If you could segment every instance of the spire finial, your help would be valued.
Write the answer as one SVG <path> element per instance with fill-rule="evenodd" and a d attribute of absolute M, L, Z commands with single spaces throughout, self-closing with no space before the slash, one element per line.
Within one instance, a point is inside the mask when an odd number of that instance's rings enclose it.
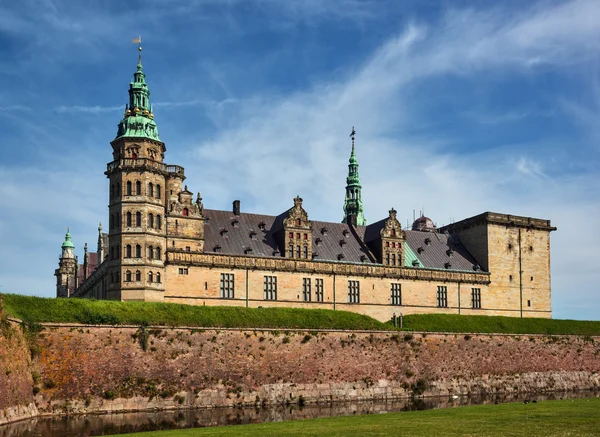
<path fill-rule="evenodd" d="M 356 132 L 354 127 L 353 125 L 352 130 L 350 136 L 352 140 L 352 153 L 354 153 L 354 145 Z"/>
<path fill-rule="evenodd" d="M 141 36 L 137 36 L 139 37 L 132 39 L 132 43 L 134 44 L 138 44 L 138 53 L 139 51 L 138 58 L 138 68 L 142 67 L 141 66 L 141 56 L 142 48 L 141 44 L 142 40 L 141 41 Z"/>

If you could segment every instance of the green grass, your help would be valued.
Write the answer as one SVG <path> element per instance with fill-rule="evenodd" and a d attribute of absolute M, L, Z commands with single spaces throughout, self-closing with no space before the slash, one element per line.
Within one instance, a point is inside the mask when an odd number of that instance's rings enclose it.
<path fill-rule="evenodd" d="M 117 324 L 250 328 L 300 329 L 394 330 L 390 323 L 382 323 L 370 317 L 349 312 L 341 311 L 283 308 L 262 308 L 250 309 L 242 307 L 196 306 L 164 303 L 101 301 L 86 299 L 65 299 L 43 298 L 11 294 L 2 294 L 6 313 L 30 323 L 54 322 L 59 323 Z M 405 315 L 403 324 L 404 330 L 432 332 L 503 333 L 512 334 L 579 335 L 589 336 L 600 335 L 600 321 L 587 321 L 489 316 L 473 316 L 438 314 Z"/>
<path fill-rule="evenodd" d="M 450 436 L 476 436 L 480 437 L 517 436 L 527 437 L 538 436 L 550 437 L 563 436 L 577 437 L 586 436 L 598 436 L 600 432 L 600 398 L 558 401 L 549 401 L 533 404 L 516 403 L 385 414 L 329 418 L 284 422 L 210 428 L 181 429 L 175 430 L 124 434 L 120 437 L 209 437 L 258 436 L 263 437 L 278 436 L 319 436 L 323 437 L 344 436 Z"/>
<path fill-rule="evenodd" d="M 104 301 L 85 299 L 65 299 L 43 298 L 11 294 L 3 294 L 5 313 L 30 323 L 54 322 L 59 323 L 110 324 L 219 327 L 244 328 L 309 329 L 388 330 L 393 328 L 372 318 L 363 315 L 342 311 L 281 308 L 262 308 L 250 309 L 242 307 L 198 306 L 164 303 Z"/>
<path fill-rule="evenodd" d="M 483 333 L 535 334 L 562 335 L 600 335 L 600 321 L 589 321 L 510 317 L 492 316 L 470 316 L 443 314 L 428 314 L 424 315 L 404 315 L 403 329 L 413 331 Z"/>

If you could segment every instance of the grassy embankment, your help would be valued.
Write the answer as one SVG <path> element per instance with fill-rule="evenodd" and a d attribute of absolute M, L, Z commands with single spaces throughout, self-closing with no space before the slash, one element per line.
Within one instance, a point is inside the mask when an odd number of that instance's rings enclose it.
<path fill-rule="evenodd" d="M 6 313 L 29 323 L 55 322 L 59 323 L 116 324 L 250 328 L 297 329 L 393 330 L 393 325 L 380 322 L 369 317 L 345 311 L 318 310 L 283 308 L 257 308 L 206 306 L 193 306 L 163 303 L 101 301 L 86 299 L 56 299 L 7 294 L 3 297 Z M 600 335 L 600 321 L 555 320 L 551 319 L 484 316 L 471 316 L 441 314 L 405 315 L 403 330 L 434 332 L 495 333 L 561 335 Z"/>
<path fill-rule="evenodd" d="M 499 436 L 548 437 L 563 436 L 578 437 L 599 435 L 600 411 L 600 398 L 554 401 L 531 404 L 516 403 L 409 412 L 343 417 L 248 425 L 149 432 L 121 435 L 121 437 L 211 437 L 258 436 L 262 437 L 277 436 L 358 436 L 465 436 L 494 437 Z"/>

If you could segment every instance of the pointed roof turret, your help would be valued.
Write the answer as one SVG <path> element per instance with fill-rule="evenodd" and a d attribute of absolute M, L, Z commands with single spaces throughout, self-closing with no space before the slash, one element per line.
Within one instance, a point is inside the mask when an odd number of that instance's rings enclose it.
<path fill-rule="evenodd" d="M 355 138 L 356 132 L 353 126 L 350 136 L 352 140 L 352 145 L 351 154 L 349 160 L 345 202 L 344 205 L 344 217 L 341 223 L 346 223 L 361 226 L 367 225 L 364 216 L 364 210 L 362 202 L 360 178 L 358 171 L 358 162 L 355 151 Z"/>
<path fill-rule="evenodd" d="M 146 77 L 143 71 L 141 56 L 141 44 L 138 48 L 139 52 L 137 67 L 134 75 L 134 80 L 130 83 L 129 92 L 129 102 L 126 106 L 123 120 L 119 123 L 118 127 L 117 138 L 124 137 L 149 138 L 153 140 L 160 141 L 157 128 L 152 111 L 152 107 L 150 103 L 150 92 L 146 83 Z M 133 42 L 141 42 L 140 37 Z"/>
<path fill-rule="evenodd" d="M 64 249 L 69 248 L 74 249 L 75 246 L 74 245 L 72 241 L 70 232 L 70 228 L 67 228 L 67 231 L 65 235 L 65 240 L 62 245 L 61 247 Z"/>

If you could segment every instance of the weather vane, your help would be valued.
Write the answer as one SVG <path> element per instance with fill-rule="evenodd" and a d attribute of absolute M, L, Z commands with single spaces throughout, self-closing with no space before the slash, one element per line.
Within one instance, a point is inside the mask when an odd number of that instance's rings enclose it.
<path fill-rule="evenodd" d="M 136 37 L 138 38 L 133 38 L 132 41 L 133 44 L 138 44 L 138 51 L 140 52 L 138 58 L 138 63 L 141 63 L 141 54 L 142 48 L 141 44 L 142 40 L 141 41 L 141 36 Z"/>
<path fill-rule="evenodd" d="M 353 126 L 352 129 L 350 136 L 352 140 L 352 145 L 354 148 L 354 143 L 356 132 Z"/>

